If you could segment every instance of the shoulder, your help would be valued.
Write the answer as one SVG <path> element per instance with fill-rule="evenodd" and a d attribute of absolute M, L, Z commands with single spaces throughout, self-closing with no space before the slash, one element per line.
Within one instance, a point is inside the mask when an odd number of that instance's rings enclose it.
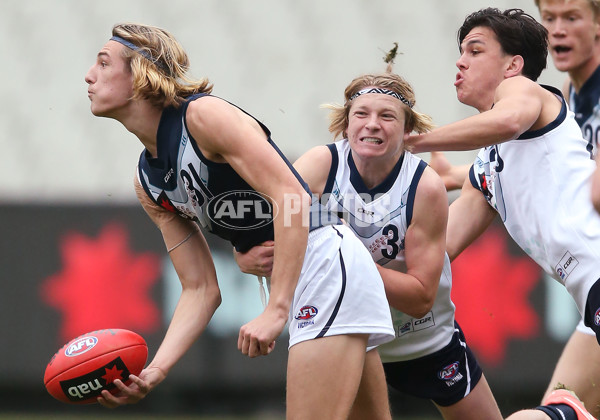
<path fill-rule="evenodd" d="M 497 93 L 504 94 L 542 95 L 547 91 L 543 88 L 536 82 L 524 76 L 515 76 L 504 79 L 498 86 L 496 90 Z"/>
<path fill-rule="evenodd" d="M 442 203 L 447 206 L 447 191 L 443 181 L 439 175 L 430 167 L 426 166 L 422 174 L 417 187 L 417 199 L 426 201 L 424 203 Z"/>
<path fill-rule="evenodd" d="M 298 158 L 294 164 L 295 167 L 297 163 L 301 164 L 320 165 L 325 165 L 330 166 L 332 159 L 332 155 L 330 150 L 328 146 L 324 145 L 320 145 L 314 147 L 310 149 Z"/>
<path fill-rule="evenodd" d="M 186 119 L 188 122 L 206 123 L 211 121 L 215 121 L 215 117 L 224 114 L 231 113 L 236 109 L 233 105 L 218 97 L 206 95 L 195 99 L 189 102 L 186 112 Z"/>
<path fill-rule="evenodd" d="M 310 149 L 294 162 L 294 167 L 313 192 L 320 195 L 323 191 L 327 180 L 332 163 L 332 154 L 328 147 L 324 145 L 320 145 Z"/>

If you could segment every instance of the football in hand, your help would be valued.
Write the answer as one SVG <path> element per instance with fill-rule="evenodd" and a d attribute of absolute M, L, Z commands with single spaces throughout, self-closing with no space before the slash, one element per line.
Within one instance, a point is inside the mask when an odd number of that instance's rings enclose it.
<path fill-rule="evenodd" d="M 90 332 L 80 336 L 68 342 L 52 357 L 45 370 L 44 383 L 48 392 L 55 398 L 63 402 L 73 404 L 93 404 L 104 389 L 116 394 L 119 390 L 112 382 L 116 379 L 120 379 L 126 384 L 132 383 L 129 379 L 130 374 L 139 375 L 146 363 L 148 352 L 147 344 L 141 336 L 134 332 L 123 329 L 108 329 Z"/>

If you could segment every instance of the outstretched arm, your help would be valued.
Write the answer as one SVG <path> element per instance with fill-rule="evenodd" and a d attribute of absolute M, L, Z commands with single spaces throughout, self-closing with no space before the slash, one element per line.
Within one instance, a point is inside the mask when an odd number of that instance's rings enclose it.
<path fill-rule="evenodd" d="M 308 233 L 308 212 L 310 197 L 283 159 L 267 141 L 266 135 L 257 122 L 237 108 L 223 100 L 215 97 L 203 97 L 190 103 L 187 113 L 187 126 L 204 155 L 213 161 L 227 163 L 256 191 L 269 197 L 279 214 L 273 220 L 275 248 L 269 301 L 263 313 L 240 329 L 238 340 L 238 347 L 243 353 L 252 357 L 269 354 L 273 349 L 274 341 L 281 333 L 285 325 L 304 258 L 304 252 L 298 251 L 306 249 Z"/>
<path fill-rule="evenodd" d="M 405 141 L 406 147 L 414 153 L 419 153 L 433 151 L 447 151 L 472 150 L 514 139 L 531 128 L 537 128 L 537 125 L 545 125 L 554 119 L 560 109 L 560 103 L 547 91 L 534 82 L 522 76 L 507 78 L 498 86 L 495 95 L 493 108 L 462 120 L 439 127 L 429 132 L 421 134 L 413 134 Z"/>
<path fill-rule="evenodd" d="M 151 201 L 136 179 L 135 186 L 138 197 L 144 209 L 160 230 L 174 266 L 182 285 L 182 292 L 164 339 L 153 359 L 138 377 L 131 375 L 132 385 L 126 386 L 118 379 L 114 384 L 122 391 L 116 396 L 104 390 L 97 402 L 110 408 L 139 401 L 163 380 L 174 365 L 184 355 L 203 332 L 221 302 L 221 298 L 213 262 L 208 246 L 201 232 L 195 223 L 180 217 L 161 208 Z"/>

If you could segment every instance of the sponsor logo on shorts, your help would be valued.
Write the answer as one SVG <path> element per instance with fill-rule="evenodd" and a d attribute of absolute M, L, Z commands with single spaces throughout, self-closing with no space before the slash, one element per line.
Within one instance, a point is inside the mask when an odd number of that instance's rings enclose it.
<path fill-rule="evenodd" d="M 447 386 L 450 387 L 460 381 L 464 377 L 459 371 L 459 366 L 460 366 L 459 362 L 455 362 L 441 369 L 438 373 L 439 379 L 444 380 Z"/>
<path fill-rule="evenodd" d="M 459 370 L 459 362 L 455 362 L 445 367 L 441 370 L 438 372 L 438 376 L 440 379 L 447 380 L 453 379 L 455 377 Z"/>
<path fill-rule="evenodd" d="M 305 305 L 300 309 L 295 317 L 295 319 L 300 320 L 306 320 L 314 318 L 317 314 L 318 310 L 315 306 Z"/>
<path fill-rule="evenodd" d="M 565 280 L 578 264 L 578 260 L 572 255 L 567 251 L 559 262 L 555 267 L 556 274 L 562 279 L 560 280 Z"/>
<path fill-rule="evenodd" d="M 98 343 L 98 339 L 94 336 L 88 336 L 79 339 L 70 344 L 65 350 L 65 355 L 68 357 L 74 357 L 82 354 L 90 350 Z"/>
<path fill-rule="evenodd" d="M 317 314 L 319 310 L 315 307 L 310 305 L 305 305 L 299 310 L 295 317 L 295 319 L 299 321 L 297 325 L 298 329 L 300 329 L 310 325 L 314 325 L 314 318 Z"/>
<path fill-rule="evenodd" d="M 595 313 L 594 317 L 594 321 L 595 325 L 600 326 L 600 308 L 598 308 Z"/>

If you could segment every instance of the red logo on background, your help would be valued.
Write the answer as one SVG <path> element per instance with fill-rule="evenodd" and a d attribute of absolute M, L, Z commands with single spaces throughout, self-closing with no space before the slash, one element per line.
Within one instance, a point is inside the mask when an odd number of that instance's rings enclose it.
<path fill-rule="evenodd" d="M 462 253 L 452 264 L 453 281 L 452 292 L 452 299 L 456 306 L 456 319 L 464 331 L 467 342 L 475 351 L 480 359 L 488 364 L 496 366 L 503 362 L 508 342 L 513 338 L 528 339 L 536 336 L 539 330 L 539 318 L 528 297 L 540 278 L 541 268 L 527 256 L 515 256 L 509 252 L 508 243 L 511 239 L 498 228 L 492 227 Z"/>
<path fill-rule="evenodd" d="M 141 332 L 151 332 L 160 326 L 159 310 L 150 295 L 151 289 L 160 276 L 160 260 L 157 255 L 150 253 L 135 254 L 129 247 L 129 234 L 125 227 L 113 224 L 104 227 L 97 238 L 89 238 L 80 233 L 68 233 L 62 239 L 60 246 L 62 258 L 62 268 L 60 272 L 45 279 L 41 288 L 42 299 L 63 314 L 60 336 L 65 341 L 90 331 L 111 327 L 125 328 Z"/>

